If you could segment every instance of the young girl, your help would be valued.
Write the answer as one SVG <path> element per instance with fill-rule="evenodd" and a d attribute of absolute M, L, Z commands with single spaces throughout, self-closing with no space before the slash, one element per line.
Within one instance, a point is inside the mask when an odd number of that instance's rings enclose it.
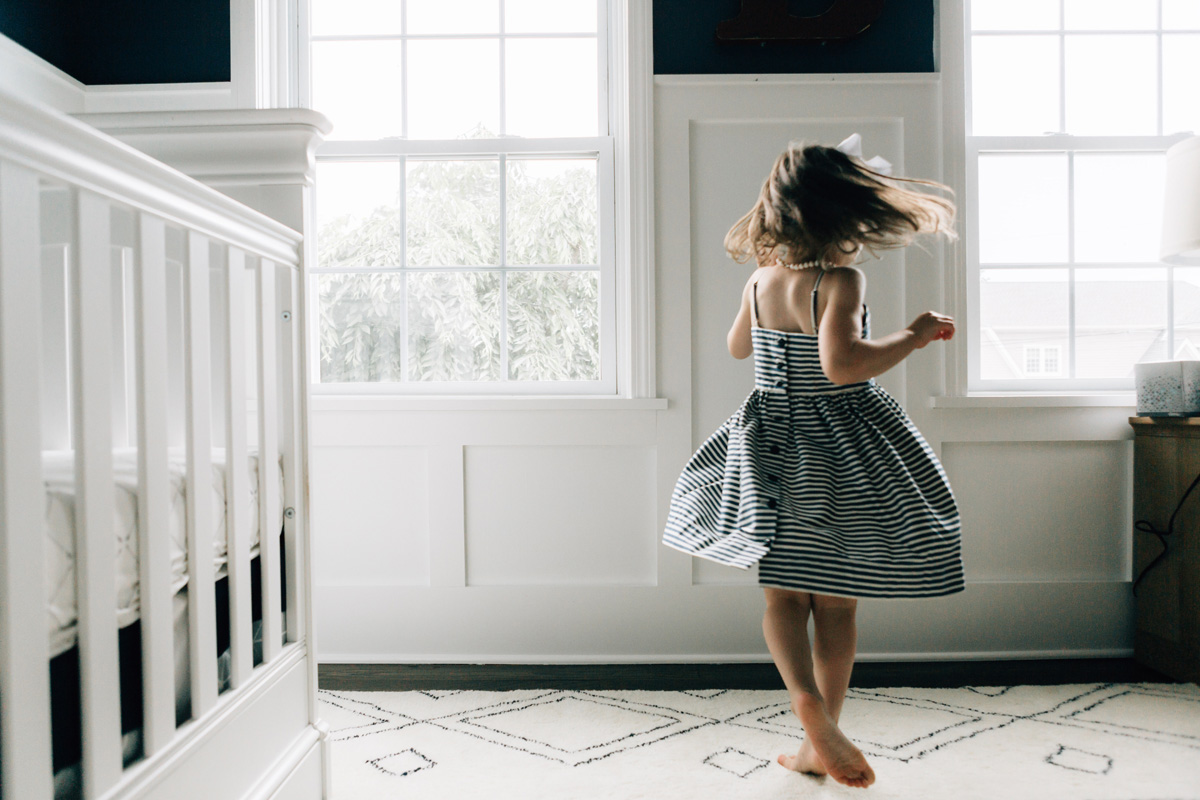
<path fill-rule="evenodd" d="M 864 274 L 852 265 L 861 252 L 904 247 L 920 232 L 953 235 L 954 204 L 910 188 L 915 184 L 946 188 L 932 182 L 889 178 L 853 155 L 857 134 L 838 148 L 792 144 L 778 157 L 755 205 L 726 235 L 725 248 L 739 263 L 754 258 L 758 266 L 744 287 L 740 310 L 727 337 L 734 358 L 755 357 L 755 388 L 737 412 L 701 446 L 683 470 L 672 499 L 663 543 L 693 555 L 744 568 L 757 563 L 766 598 L 763 633 L 807 736 L 797 755 L 779 755 L 779 764 L 799 772 L 828 775 L 848 786 L 867 787 L 876 779 L 862 752 L 839 730 L 838 721 L 856 653 L 856 599 L 937 597 L 963 590 L 959 515 L 946 475 L 936 456 L 900 406 L 873 380 L 919 348 L 954 335 L 953 319 L 937 312 L 923 312 L 904 330 L 870 341 Z M 811 613 L 815 632 L 811 649 L 806 626 Z"/>

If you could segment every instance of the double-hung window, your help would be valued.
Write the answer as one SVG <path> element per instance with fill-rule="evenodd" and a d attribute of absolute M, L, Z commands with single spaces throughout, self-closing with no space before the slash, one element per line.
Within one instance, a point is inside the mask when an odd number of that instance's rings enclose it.
<path fill-rule="evenodd" d="M 968 390 L 1115 390 L 1131 388 L 1134 363 L 1187 356 L 1200 344 L 1200 269 L 1173 267 L 1158 261 L 1165 150 L 1189 131 L 1200 131 L 1200 96 L 1194 83 L 1200 72 L 1200 2 L 1180 0 L 965 0 L 966 134 L 968 310 L 971 321 Z"/>
<path fill-rule="evenodd" d="M 331 118 L 335 130 L 317 152 L 315 297 L 318 310 L 313 374 L 342 390 L 453 393 L 615 393 L 614 152 L 609 131 L 607 13 L 605 0 L 313 0 L 309 24 L 311 105 Z"/>

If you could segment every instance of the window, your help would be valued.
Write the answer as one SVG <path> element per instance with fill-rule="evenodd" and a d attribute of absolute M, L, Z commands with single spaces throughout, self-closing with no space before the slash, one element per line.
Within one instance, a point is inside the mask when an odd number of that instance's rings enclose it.
<path fill-rule="evenodd" d="M 317 254 L 312 293 L 318 306 L 314 372 L 322 383 L 406 392 L 608 394 L 616 392 L 614 145 L 609 133 L 607 3 L 596 0 L 313 0 L 310 28 L 311 105 L 331 118 L 335 131 L 317 152 Z"/>
<path fill-rule="evenodd" d="M 1026 377 L 1041 377 L 1058 376 L 1060 372 L 1060 346 L 1024 346 L 1024 372 Z"/>
<path fill-rule="evenodd" d="M 1131 388 L 1134 363 L 1171 358 L 1187 344 L 1200 344 L 1200 270 L 1167 266 L 1158 260 L 1165 150 L 1189 131 L 1200 130 L 1200 101 L 1192 82 L 1200 70 L 1200 4 L 1189 0 L 966 0 L 965 58 L 968 306 L 971 321 L 968 390 L 1095 390 Z"/>

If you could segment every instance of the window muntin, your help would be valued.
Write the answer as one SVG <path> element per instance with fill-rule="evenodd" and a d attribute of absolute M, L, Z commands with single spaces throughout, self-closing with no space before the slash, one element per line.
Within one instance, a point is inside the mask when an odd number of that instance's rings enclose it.
<path fill-rule="evenodd" d="M 313 106 L 332 117 L 335 132 L 318 152 L 317 186 L 318 250 L 314 296 L 320 327 L 314 372 L 322 382 L 365 391 L 610 394 L 615 392 L 613 141 L 607 134 L 604 4 L 591 0 L 480 0 L 391 2 L 378 27 L 372 24 L 369 0 L 355 0 L 352 26 L 328 9 L 342 0 L 314 0 L 312 35 Z"/>
<path fill-rule="evenodd" d="M 1133 363 L 1172 357 L 1196 332 L 1182 327 L 1175 297 L 1181 291 L 1192 301 L 1193 286 L 1182 281 L 1183 270 L 1163 265 L 1157 260 L 1165 149 L 1200 120 L 1200 101 L 1179 70 L 1200 62 L 1189 36 L 1200 42 L 1200 18 L 1185 4 L 1164 0 L 1134 2 L 967 0 L 967 202 L 970 338 L 968 390 L 1091 390 L 1132 388 Z"/>

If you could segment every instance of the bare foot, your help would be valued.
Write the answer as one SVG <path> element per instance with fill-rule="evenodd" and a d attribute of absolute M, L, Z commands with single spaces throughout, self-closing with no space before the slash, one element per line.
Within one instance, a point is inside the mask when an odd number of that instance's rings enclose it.
<path fill-rule="evenodd" d="M 801 720 L 807 734 L 805 744 L 811 743 L 813 752 L 830 776 L 840 783 L 853 787 L 866 788 L 875 782 L 875 775 L 862 753 L 839 729 L 820 699 L 811 695 L 801 694 L 792 701 L 793 710 Z M 798 762 L 804 748 L 795 758 Z"/>
<path fill-rule="evenodd" d="M 819 776 L 825 776 L 827 771 L 823 764 L 817 756 L 810 741 L 806 739 L 796 755 L 780 755 L 777 760 L 782 766 L 797 772 Z"/>

